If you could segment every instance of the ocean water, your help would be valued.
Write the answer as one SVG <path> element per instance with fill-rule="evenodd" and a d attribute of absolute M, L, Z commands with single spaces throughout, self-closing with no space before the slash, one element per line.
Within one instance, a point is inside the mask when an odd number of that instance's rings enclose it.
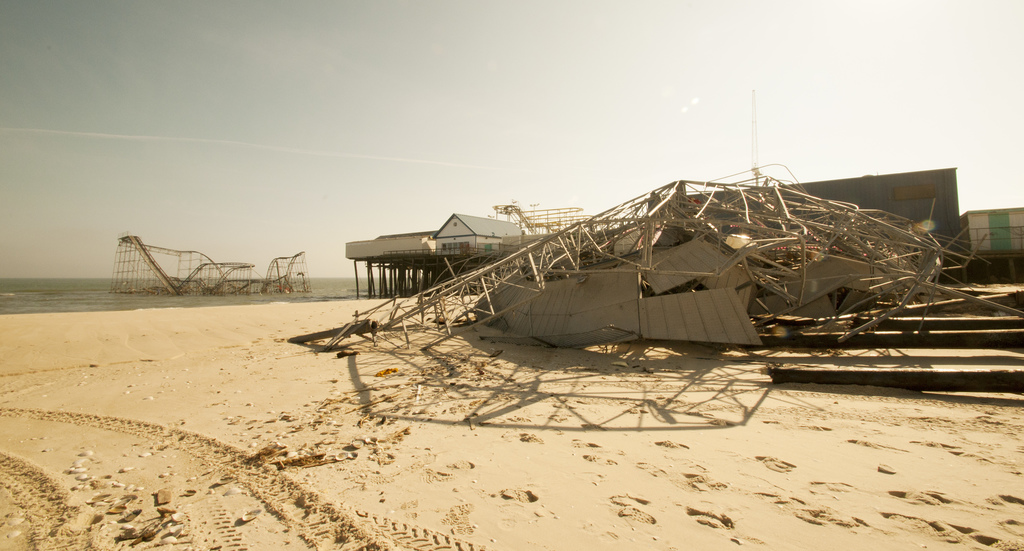
<path fill-rule="evenodd" d="M 0 315 L 37 313 L 109 311 L 170 308 L 187 308 L 212 306 L 349 300 L 356 299 L 356 278 L 310 278 L 312 293 L 222 296 L 166 296 L 134 295 L 110 293 L 111 280 L 107 278 L 85 279 L 74 278 L 32 279 L 0 278 Z"/>

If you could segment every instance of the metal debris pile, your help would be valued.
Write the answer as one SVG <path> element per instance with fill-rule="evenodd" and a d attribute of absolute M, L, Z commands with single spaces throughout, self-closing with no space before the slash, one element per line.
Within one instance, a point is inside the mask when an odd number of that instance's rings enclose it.
<path fill-rule="evenodd" d="M 410 328 L 435 335 L 426 349 L 481 323 L 500 328 L 507 336 L 494 339 L 576 348 L 640 338 L 758 346 L 782 321 L 800 318 L 811 329 L 835 331 L 840 342 L 867 330 L 914 305 L 931 304 L 941 299 L 980 302 L 992 309 L 1022 318 L 1023 312 L 980 299 L 939 283 L 948 251 L 921 226 L 897 216 L 811 196 L 799 186 L 760 177 L 734 183 L 676 181 L 529 244 L 517 252 L 408 299 L 388 301 L 338 330 L 326 349 L 374 324 L 373 336 L 408 345 Z"/>

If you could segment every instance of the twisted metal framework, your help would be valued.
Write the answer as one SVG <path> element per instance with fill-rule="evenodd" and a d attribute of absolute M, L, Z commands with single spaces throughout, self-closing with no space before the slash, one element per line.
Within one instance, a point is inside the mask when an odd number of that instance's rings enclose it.
<path fill-rule="evenodd" d="M 872 327 L 915 302 L 932 302 L 939 295 L 967 300 L 981 300 L 939 284 L 946 249 L 912 221 L 883 212 L 858 209 L 855 205 L 824 200 L 807 194 L 798 184 L 788 185 L 757 175 L 752 179 L 731 183 L 676 181 L 529 244 L 518 252 L 405 300 L 391 300 L 364 314 L 340 331 L 325 348 L 329 349 L 358 328 L 375 327 L 375 337 L 413 328 L 436 335 L 426 349 L 483 322 L 528 336 L 543 324 L 525 318 L 556 315 L 549 306 L 570 304 L 573 299 L 552 299 L 552 293 L 566 293 L 567 285 L 556 282 L 573 279 L 582 284 L 589 277 L 607 278 L 610 273 L 636 280 L 636 286 L 626 286 L 624 301 L 671 297 L 684 300 L 689 293 L 723 289 L 734 296 L 753 327 L 763 332 L 783 315 L 814 318 L 820 325 L 856 314 L 875 316 L 841 336 L 841 341 Z M 1020 311 L 985 303 L 1014 315 L 1023 315 Z M 550 289 L 546 300 L 530 305 Z M 645 337 L 640 330 L 633 337 Z"/>
<path fill-rule="evenodd" d="M 307 275 L 304 252 L 288 257 L 275 258 L 269 265 L 266 278 L 261 277 L 253 270 L 254 264 L 233 262 L 217 263 L 204 254 L 196 251 L 182 251 L 147 245 L 137 236 L 126 234 L 120 236 L 116 253 L 111 288 L 112 293 L 172 295 L 213 295 L 268 294 L 300 292 L 311 292 Z M 174 262 L 175 268 L 174 275 L 165 271 L 163 265 Z M 163 258 L 165 263 L 158 262 L 157 257 Z"/>
<path fill-rule="evenodd" d="M 493 207 L 497 216 L 505 216 L 506 220 L 512 221 L 529 234 L 534 235 L 557 232 L 573 224 L 587 219 L 582 208 L 574 207 L 550 209 L 532 209 L 524 212 L 518 203 L 507 205 L 498 205 Z"/>
<path fill-rule="evenodd" d="M 308 279 L 304 251 L 290 257 L 279 257 L 272 260 L 268 267 L 266 281 L 264 288 L 261 292 L 266 293 L 278 292 L 279 293 L 310 292 L 310 283 Z"/>

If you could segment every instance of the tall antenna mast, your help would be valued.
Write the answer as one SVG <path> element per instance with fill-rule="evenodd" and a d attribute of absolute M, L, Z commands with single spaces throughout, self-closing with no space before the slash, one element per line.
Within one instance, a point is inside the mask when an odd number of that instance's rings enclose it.
<path fill-rule="evenodd" d="M 758 150 L 757 127 L 756 102 L 756 90 L 752 90 L 752 171 L 755 178 L 755 185 L 759 185 L 759 181 L 761 174 L 758 164 Z"/>

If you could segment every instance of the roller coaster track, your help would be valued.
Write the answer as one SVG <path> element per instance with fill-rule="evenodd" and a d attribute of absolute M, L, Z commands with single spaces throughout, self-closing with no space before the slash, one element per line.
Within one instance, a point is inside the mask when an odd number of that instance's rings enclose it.
<path fill-rule="evenodd" d="M 180 295 L 178 288 L 172 283 L 170 279 L 164 271 L 159 265 L 138 237 L 133 235 L 129 235 L 125 237 L 132 244 L 141 255 L 144 261 L 168 291 L 174 295 Z"/>

